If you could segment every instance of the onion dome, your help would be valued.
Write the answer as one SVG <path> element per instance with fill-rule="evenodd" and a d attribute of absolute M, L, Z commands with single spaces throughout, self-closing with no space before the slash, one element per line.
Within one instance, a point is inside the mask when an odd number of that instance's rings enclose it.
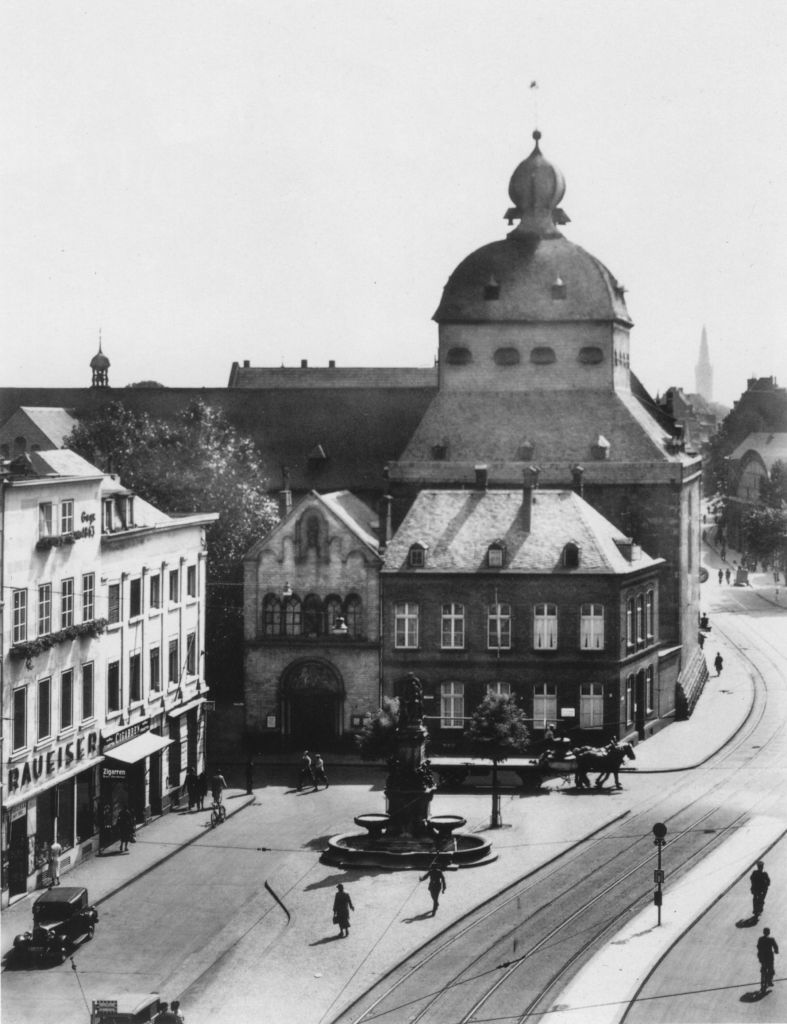
<path fill-rule="evenodd" d="M 539 144 L 541 133 L 537 130 L 532 134 L 536 144 L 530 155 L 518 165 L 512 175 L 509 185 L 509 195 L 514 207 L 506 213 L 510 224 L 515 218 L 521 221 L 515 230 L 516 234 L 535 234 L 541 237 L 549 237 L 557 235 L 556 223 L 566 223 L 568 219 L 557 207 L 565 192 L 565 180 L 561 171 L 542 155 Z"/>
<path fill-rule="evenodd" d="M 106 355 L 102 352 L 101 342 L 100 342 L 98 351 L 92 358 L 90 362 L 90 368 L 94 370 L 103 370 L 108 369 L 110 365 L 110 361 Z"/>

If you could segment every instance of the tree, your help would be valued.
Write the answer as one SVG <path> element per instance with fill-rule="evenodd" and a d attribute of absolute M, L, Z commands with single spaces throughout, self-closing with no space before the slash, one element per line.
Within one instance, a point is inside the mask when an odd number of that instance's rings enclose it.
<path fill-rule="evenodd" d="M 248 548 L 279 521 L 275 503 L 269 496 L 259 453 L 253 441 L 239 433 L 221 413 L 197 399 L 175 417 L 168 420 L 125 408 L 120 402 L 111 402 L 82 417 L 65 444 L 92 464 L 119 475 L 122 482 L 146 501 L 167 513 L 219 512 L 219 519 L 208 527 L 206 636 L 207 674 L 226 697 L 242 678 L 242 558 Z"/>
<path fill-rule="evenodd" d="M 782 565 L 787 544 L 787 513 L 781 509 L 764 506 L 749 506 L 744 510 L 741 521 L 741 539 L 746 554 L 760 563 Z"/>
<path fill-rule="evenodd" d="M 501 826 L 500 807 L 500 795 L 498 787 L 498 765 L 515 753 L 524 751 L 530 742 L 524 711 L 518 707 L 515 697 L 504 694 L 488 693 L 472 715 L 465 737 L 474 756 L 491 759 L 493 768 L 492 781 L 492 813 L 490 827 L 496 828 Z"/>
<path fill-rule="evenodd" d="M 355 737 L 361 758 L 366 761 L 388 761 L 394 758 L 398 751 L 396 733 L 399 721 L 399 699 L 384 697 L 380 708 L 366 721 L 361 732 Z"/>
<path fill-rule="evenodd" d="M 761 494 L 763 501 L 769 506 L 777 509 L 787 505 L 787 465 L 781 460 L 776 460 L 772 465 L 769 477 L 763 480 Z"/>

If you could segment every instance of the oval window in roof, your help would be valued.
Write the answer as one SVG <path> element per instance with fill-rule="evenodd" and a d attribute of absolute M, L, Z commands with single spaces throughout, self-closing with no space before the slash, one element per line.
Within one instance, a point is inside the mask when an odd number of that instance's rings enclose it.
<path fill-rule="evenodd" d="M 556 360 L 556 355 L 553 349 L 548 346 L 537 346 L 531 350 L 530 359 L 531 363 L 542 365 L 554 363 Z"/>
<path fill-rule="evenodd" d="M 472 362 L 472 355 L 469 348 L 462 346 L 455 346 L 448 350 L 446 356 L 446 363 L 452 365 L 466 365 Z"/>
<path fill-rule="evenodd" d="M 494 354 L 494 362 L 500 366 L 511 366 L 520 364 L 520 353 L 515 347 L 511 346 L 498 348 Z"/>
<path fill-rule="evenodd" d="M 602 362 L 604 357 L 602 348 L 595 346 L 585 346 L 580 349 L 578 359 L 580 363 L 589 364 L 597 364 Z"/>

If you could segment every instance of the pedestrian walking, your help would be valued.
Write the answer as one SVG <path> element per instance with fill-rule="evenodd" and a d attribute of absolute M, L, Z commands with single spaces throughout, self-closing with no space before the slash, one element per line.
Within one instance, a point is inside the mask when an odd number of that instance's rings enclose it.
<path fill-rule="evenodd" d="M 761 990 L 764 995 L 768 987 L 772 987 L 774 972 L 774 954 L 779 954 L 778 942 L 770 935 L 770 929 L 766 927 L 757 941 L 757 957 L 761 967 Z"/>
<path fill-rule="evenodd" d="M 312 759 L 312 767 L 314 782 L 314 790 L 316 791 L 322 782 L 327 790 L 329 784 L 325 770 L 324 760 L 318 752 L 314 752 Z"/>
<path fill-rule="evenodd" d="M 48 860 L 50 879 L 50 886 L 60 885 L 60 859 L 63 849 L 56 837 L 49 847 Z"/>
<path fill-rule="evenodd" d="M 429 868 L 426 874 L 420 877 L 420 881 L 429 880 L 428 885 L 428 889 L 433 903 L 431 916 L 435 916 L 438 906 L 440 894 L 446 892 L 446 883 L 444 874 L 439 864 L 433 863 Z"/>
<path fill-rule="evenodd" d="M 731 578 L 731 571 L 728 567 L 725 571 L 725 578 L 728 585 L 730 584 Z"/>
<path fill-rule="evenodd" d="M 714 666 L 716 670 L 716 675 L 720 676 L 722 671 L 723 665 L 723 656 L 718 651 L 714 660 Z"/>
<path fill-rule="evenodd" d="M 168 1002 L 162 1002 L 160 1010 L 153 1019 L 153 1024 L 177 1024 L 178 1018 L 174 1012 L 170 1008 Z"/>
<path fill-rule="evenodd" d="M 133 816 L 130 810 L 126 806 L 119 811 L 117 822 L 120 841 L 119 850 L 121 853 L 128 852 L 129 843 L 134 841 L 135 824 Z"/>
<path fill-rule="evenodd" d="M 253 791 L 253 781 L 254 765 L 252 761 L 248 761 L 246 767 L 246 792 L 250 795 Z"/>
<path fill-rule="evenodd" d="M 724 575 L 724 571 L 720 568 L 719 567 L 718 574 L 718 581 L 720 585 L 723 583 Z"/>
<path fill-rule="evenodd" d="M 354 911 L 355 909 L 350 896 L 344 889 L 343 885 L 340 882 L 337 886 L 337 892 L 334 899 L 333 908 L 333 923 L 338 924 L 340 929 L 339 937 L 348 937 L 350 925 L 349 915 L 351 910 Z"/>
<path fill-rule="evenodd" d="M 764 871 L 764 861 L 758 861 L 755 869 L 750 876 L 750 889 L 752 896 L 753 908 L 752 913 L 755 919 L 759 919 L 764 909 L 764 903 L 770 884 L 770 880 L 769 875 Z"/>
<path fill-rule="evenodd" d="M 198 806 L 198 795 L 199 783 L 195 768 L 190 765 L 187 770 L 185 785 L 187 796 L 189 813 L 194 808 Z"/>
<path fill-rule="evenodd" d="M 309 781 L 314 787 L 314 777 L 312 767 L 312 760 L 308 750 L 305 750 L 301 758 L 299 778 L 298 783 L 297 790 L 301 792 L 304 781 Z"/>
<path fill-rule="evenodd" d="M 204 810 L 204 803 L 208 790 L 208 783 L 206 771 L 204 770 L 198 775 L 197 798 L 197 810 Z"/>
<path fill-rule="evenodd" d="M 171 1002 L 171 1011 L 174 1015 L 179 1024 L 185 1024 L 185 1018 L 180 1009 L 180 1003 L 177 999 Z"/>

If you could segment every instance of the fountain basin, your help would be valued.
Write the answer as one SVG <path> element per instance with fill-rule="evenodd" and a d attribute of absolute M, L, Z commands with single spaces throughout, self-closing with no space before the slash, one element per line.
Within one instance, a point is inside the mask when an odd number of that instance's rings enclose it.
<path fill-rule="evenodd" d="M 492 852 L 491 842 L 484 837 L 449 831 L 451 850 L 440 851 L 432 837 L 416 837 L 408 835 L 394 836 L 386 835 L 375 839 L 369 832 L 365 834 L 350 833 L 335 836 L 329 839 L 327 848 L 323 851 L 320 860 L 325 863 L 344 868 L 363 867 L 378 867 L 392 870 L 427 869 L 438 855 L 444 863 L 460 867 L 469 867 L 488 863 L 496 859 L 497 855 Z"/>
<path fill-rule="evenodd" d="M 370 839 L 375 840 L 379 840 L 391 823 L 390 815 L 383 813 L 367 813 L 354 817 L 354 823 L 360 827 L 367 829 Z"/>
<path fill-rule="evenodd" d="M 428 827 L 435 833 L 440 844 L 444 843 L 451 838 L 452 833 L 466 825 L 466 819 L 458 815 L 438 815 L 428 818 Z"/>

